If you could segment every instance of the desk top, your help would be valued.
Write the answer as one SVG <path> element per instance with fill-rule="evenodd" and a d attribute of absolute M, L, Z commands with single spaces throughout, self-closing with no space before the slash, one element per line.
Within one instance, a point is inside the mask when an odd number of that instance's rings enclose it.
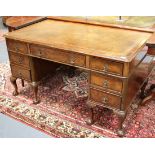
<path fill-rule="evenodd" d="M 152 32 L 149 32 L 132 30 L 116 28 L 116 27 L 101 26 L 86 24 L 79 23 L 69 22 L 48 19 L 13 32 L 8 33 L 5 37 L 7 38 L 19 40 L 31 43 L 39 44 L 60 49 L 72 51 L 89 55 L 95 56 L 112 59 L 120 61 L 129 62 L 136 56 L 139 51 L 145 44 L 152 34 Z"/>

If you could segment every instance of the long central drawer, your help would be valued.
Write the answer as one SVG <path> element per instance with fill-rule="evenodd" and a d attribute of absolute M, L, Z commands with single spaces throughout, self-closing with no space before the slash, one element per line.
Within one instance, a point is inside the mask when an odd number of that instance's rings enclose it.
<path fill-rule="evenodd" d="M 63 62 L 64 63 L 73 65 L 78 66 L 85 67 L 86 63 L 86 57 L 84 55 L 70 52 L 56 49 L 52 48 L 49 48 L 37 45 L 30 45 L 30 53 L 35 56 L 51 60 L 59 62 Z"/>

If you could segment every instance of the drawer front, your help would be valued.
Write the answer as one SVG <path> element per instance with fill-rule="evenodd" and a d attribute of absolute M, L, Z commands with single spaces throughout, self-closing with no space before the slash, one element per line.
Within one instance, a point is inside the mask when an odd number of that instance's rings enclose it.
<path fill-rule="evenodd" d="M 40 46 L 34 45 L 30 45 L 30 51 L 32 55 L 37 56 L 43 58 L 49 59 L 54 61 L 67 63 L 68 64 L 75 65 L 83 67 L 85 67 L 86 63 L 86 59 L 84 55 L 80 54 L 73 53 L 61 50 L 50 48 L 48 48 Z"/>
<path fill-rule="evenodd" d="M 107 60 L 100 58 L 94 57 L 90 57 L 90 68 L 96 70 L 103 72 L 106 72 L 119 75 L 122 75 L 123 71 L 123 64 L 121 63 L 108 60 Z"/>
<path fill-rule="evenodd" d="M 31 77 L 30 70 L 24 69 L 23 68 L 16 65 L 12 65 L 11 67 L 12 75 L 15 77 L 23 79 L 29 81 L 31 81 Z"/>
<path fill-rule="evenodd" d="M 29 57 L 28 56 L 24 56 L 24 55 L 12 52 L 9 52 L 10 59 L 11 63 L 15 63 L 15 64 L 23 66 L 27 68 L 31 67 L 30 66 Z"/>
<path fill-rule="evenodd" d="M 99 103 L 101 105 L 105 105 L 111 107 L 111 108 L 120 109 L 121 99 L 121 97 L 106 93 L 99 90 L 93 89 L 95 88 L 90 88 L 90 99 L 94 101 Z"/>
<path fill-rule="evenodd" d="M 20 53 L 27 54 L 28 52 L 27 44 L 22 42 L 13 40 L 8 40 L 7 38 L 6 42 L 7 40 L 7 46 L 8 50 L 11 50 L 15 52 Z"/>
<path fill-rule="evenodd" d="M 122 92 L 123 83 L 121 79 L 110 76 L 103 75 L 99 73 L 91 72 L 91 81 L 90 79 L 91 84 L 99 86 L 103 88 L 104 89 L 108 89 L 116 91 L 120 93 Z"/>

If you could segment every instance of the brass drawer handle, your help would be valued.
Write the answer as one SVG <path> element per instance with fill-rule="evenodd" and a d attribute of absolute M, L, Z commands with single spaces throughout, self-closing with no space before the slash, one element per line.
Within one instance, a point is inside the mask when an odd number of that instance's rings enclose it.
<path fill-rule="evenodd" d="M 104 72 L 107 72 L 108 70 L 108 64 L 104 64 L 103 69 Z"/>
<path fill-rule="evenodd" d="M 108 88 L 109 87 L 109 83 L 106 79 L 103 83 L 103 87 L 106 88 Z"/>
<path fill-rule="evenodd" d="M 104 97 L 103 96 L 102 101 L 104 104 L 108 104 L 109 103 L 109 99 L 106 97 Z"/>

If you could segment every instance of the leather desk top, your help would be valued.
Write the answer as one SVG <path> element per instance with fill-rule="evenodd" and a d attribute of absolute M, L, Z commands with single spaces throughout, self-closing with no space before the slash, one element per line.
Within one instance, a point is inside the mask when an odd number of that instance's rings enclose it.
<path fill-rule="evenodd" d="M 7 38 L 19 40 L 26 42 L 32 43 L 39 44 L 60 49 L 72 51 L 94 56 L 112 59 L 125 62 L 130 62 L 136 56 L 139 51 L 145 44 L 152 34 L 152 32 L 131 30 L 125 29 L 116 28 L 116 27 L 101 26 L 86 24 L 79 23 L 69 22 L 48 19 L 32 25 L 31 25 L 19 30 L 11 32 L 4 36 Z"/>

